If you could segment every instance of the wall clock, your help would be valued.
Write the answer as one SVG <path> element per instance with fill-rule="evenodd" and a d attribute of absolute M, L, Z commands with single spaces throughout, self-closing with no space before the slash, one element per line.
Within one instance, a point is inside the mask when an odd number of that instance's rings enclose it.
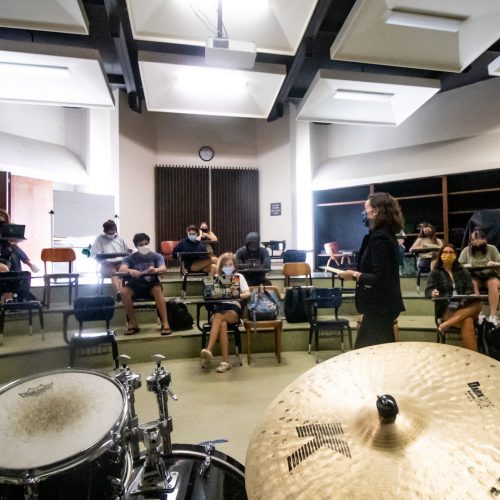
<path fill-rule="evenodd" d="M 204 161 L 210 161 L 213 159 L 214 155 L 214 151 L 211 147 L 207 146 L 204 146 L 200 148 L 199 153 L 199 157 Z"/>

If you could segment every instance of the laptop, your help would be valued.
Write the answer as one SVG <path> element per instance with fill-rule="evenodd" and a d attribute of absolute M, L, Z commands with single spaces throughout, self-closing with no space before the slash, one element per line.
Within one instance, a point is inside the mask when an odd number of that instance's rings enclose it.
<path fill-rule="evenodd" d="M 0 226 L 0 240 L 5 241 L 22 241 L 26 239 L 24 235 L 25 231 L 25 225 L 11 224 L 4 224 Z"/>

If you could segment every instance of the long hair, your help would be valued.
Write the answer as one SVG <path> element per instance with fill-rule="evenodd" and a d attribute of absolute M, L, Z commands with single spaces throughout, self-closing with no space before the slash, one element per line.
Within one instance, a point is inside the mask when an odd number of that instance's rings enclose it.
<path fill-rule="evenodd" d="M 3 216 L 4 219 L 7 224 L 10 223 L 10 217 L 9 213 L 5 210 L 4 209 L 0 209 L 0 216 Z"/>
<path fill-rule="evenodd" d="M 421 238 L 430 238 L 432 242 L 433 243 L 437 245 L 438 243 L 435 229 L 433 225 L 427 222 L 422 222 L 420 226 L 420 231 L 418 237 Z M 424 230 L 429 227 L 432 231 L 432 232 L 430 236 L 425 235 Z"/>
<path fill-rule="evenodd" d="M 373 226 L 375 229 L 382 228 L 388 228 L 393 234 L 397 234 L 403 229 L 404 221 L 400 206 L 397 200 L 387 193 L 382 192 L 379 192 L 369 195 L 368 199 L 372 207 L 378 211 L 373 220 Z"/>
<path fill-rule="evenodd" d="M 231 260 L 235 263 L 235 256 L 232 252 L 227 252 L 220 255 L 217 262 L 217 275 L 221 275 L 223 272 L 222 270 L 226 263 Z"/>
<path fill-rule="evenodd" d="M 450 248 L 454 251 L 456 258 L 452 266 L 452 272 L 454 272 L 462 268 L 462 266 L 458 261 L 458 256 L 457 251 L 454 245 L 450 243 L 443 245 L 440 249 L 438 253 L 435 269 L 443 267 L 442 254 L 445 248 Z"/>
<path fill-rule="evenodd" d="M 468 249 L 471 254 L 474 255 L 480 254 L 485 256 L 488 250 L 487 243 L 487 238 L 485 232 L 477 228 L 472 231 L 470 235 Z M 476 240 L 485 240 L 485 245 L 476 246 L 471 243 Z"/>

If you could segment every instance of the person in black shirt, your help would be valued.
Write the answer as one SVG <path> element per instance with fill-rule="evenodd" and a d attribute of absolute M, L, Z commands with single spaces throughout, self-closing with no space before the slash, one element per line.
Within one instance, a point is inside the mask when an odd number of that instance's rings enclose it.
<path fill-rule="evenodd" d="M 186 237 L 175 246 L 173 250 L 173 257 L 176 258 L 178 253 L 200 252 L 208 252 L 205 243 L 201 242 L 198 227 L 194 225 L 189 225 L 186 229 Z M 190 272 L 204 272 L 210 275 L 215 275 L 217 271 L 217 257 L 189 256 L 183 256 L 183 260 L 185 264 Z"/>
<path fill-rule="evenodd" d="M 463 295 L 470 295 L 474 294 L 472 280 L 468 271 L 459 264 L 457 255 L 454 245 L 447 244 L 439 250 L 436 267 L 431 273 L 428 278 L 425 294 L 427 298 L 444 296 Z M 474 328 L 474 323 L 482 309 L 482 305 L 479 300 L 473 298 L 457 301 L 438 301 L 436 307 L 436 315 L 441 321 L 438 327 L 443 333 L 453 326 L 460 328 L 464 347 L 473 350 L 477 351 L 477 343 Z"/>
<path fill-rule="evenodd" d="M 268 250 L 260 245 L 260 235 L 254 231 L 247 234 L 245 246 L 238 249 L 235 255 L 236 262 L 236 266 L 239 271 L 243 271 L 246 269 L 252 269 L 252 273 L 246 276 L 247 281 L 250 286 L 256 286 L 261 284 L 268 285 L 273 285 L 265 276 L 266 271 L 269 271 L 271 267 L 271 262 Z M 262 268 L 262 272 L 258 271 Z"/>
<path fill-rule="evenodd" d="M 355 301 L 357 310 L 363 315 L 356 339 L 355 348 L 359 348 L 382 343 L 394 342 L 394 322 L 404 309 L 400 285 L 399 270 L 399 246 L 396 235 L 403 229 L 403 218 L 399 204 L 393 197 L 386 193 L 372 193 L 365 203 L 365 209 L 362 213 L 362 220 L 369 228 L 369 233 L 364 237 L 359 254 L 358 268 L 356 271 L 348 270 L 339 274 L 340 278 L 347 280 L 352 279 L 356 281 Z"/>

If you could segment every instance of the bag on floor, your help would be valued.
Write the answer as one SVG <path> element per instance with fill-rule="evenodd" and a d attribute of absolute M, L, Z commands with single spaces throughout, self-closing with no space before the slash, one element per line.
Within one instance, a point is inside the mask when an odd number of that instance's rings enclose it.
<path fill-rule="evenodd" d="M 485 320 L 481 326 L 478 337 L 478 351 L 497 360 L 500 361 L 500 328 L 489 322 Z"/>
<path fill-rule="evenodd" d="M 249 318 L 255 322 L 258 321 L 268 321 L 277 319 L 279 312 L 279 300 L 273 291 L 269 290 L 259 291 L 259 289 L 253 290 L 247 307 Z"/>
<path fill-rule="evenodd" d="M 171 299 L 166 302 L 167 309 L 167 313 L 168 321 L 172 330 L 176 331 L 183 330 L 187 330 L 192 328 L 193 322 L 193 317 L 189 312 L 186 304 L 179 299 Z"/>
<path fill-rule="evenodd" d="M 310 297 L 311 291 L 311 287 L 306 287 L 294 286 L 286 291 L 284 306 L 285 317 L 288 323 L 299 323 L 308 322 L 309 318 L 308 310 L 308 306 L 306 299 Z"/>

